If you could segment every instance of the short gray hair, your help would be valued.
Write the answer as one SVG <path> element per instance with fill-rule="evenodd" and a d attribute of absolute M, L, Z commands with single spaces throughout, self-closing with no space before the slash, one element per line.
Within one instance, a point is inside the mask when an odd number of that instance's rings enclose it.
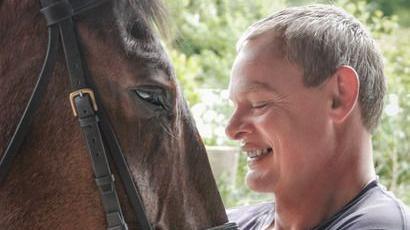
<path fill-rule="evenodd" d="M 301 7 L 291 7 L 278 12 L 251 25 L 237 43 L 238 53 L 245 41 L 254 39 L 262 34 L 272 34 L 272 43 L 276 43 L 275 47 L 280 48 L 281 55 L 304 69 L 304 83 L 306 87 L 314 87 L 319 85 L 331 76 L 341 65 L 348 65 L 355 69 L 360 81 L 359 102 L 363 124 L 369 131 L 373 131 L 379 121 L 383 108 L 383 99 L 386 89 L 383 68 L 383 59 L 370 34 L 358 20 L 341 9 L 330 5 L 315 4 Z"/>

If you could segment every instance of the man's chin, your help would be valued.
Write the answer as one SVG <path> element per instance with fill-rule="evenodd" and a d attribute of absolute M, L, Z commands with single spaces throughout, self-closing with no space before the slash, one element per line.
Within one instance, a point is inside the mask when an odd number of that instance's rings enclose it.
<path fill-rule="evenodd" d="M 246 176 L 246 183 L 249 188 L 253 191 L 261 193 L 272 193 L 273 191 L 273 184 L 272 178 L 267 177 L 265 174 L 265 176 L 261 176 L 259 173 L 252 170 L 249 170 Z"/>

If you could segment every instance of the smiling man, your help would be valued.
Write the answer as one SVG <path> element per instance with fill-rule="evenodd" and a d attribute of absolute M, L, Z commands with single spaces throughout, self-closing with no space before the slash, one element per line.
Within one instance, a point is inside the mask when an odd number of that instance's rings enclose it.
<path fill-rule="evenodd" d="M 373 165 L 371 135 L 377 124 L 382 112 L 385 87 L 382 58 L 369 34 L 357 20 L 339 8 L 323 5 L 314 5 L 285 9 L 252 25 L 239 41 L 237 46 L 238 54 L 232 69 L 230 84 L 230 98 L 236 106 L 225 132 L 229 137 L 242 142 L 242 150 L 248 154 L 248 171 L 246 181 L 251 189 L 258 192 L 274 193 L 275 203 L 266 203 L 229 210 L 228 214 L 231 220 L 237 222 L 241 229 L 346 229 L 410 229 L 410 215 L 407 207 L 379 184 Z"/>

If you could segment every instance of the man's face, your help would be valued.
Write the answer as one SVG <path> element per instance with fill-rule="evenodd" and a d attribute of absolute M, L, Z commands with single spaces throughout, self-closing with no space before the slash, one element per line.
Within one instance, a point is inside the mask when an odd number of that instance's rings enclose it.
<path fill-rule="evenodd" d="M 235 110 L 226 129 L 227 135 L 231 138 L 242 142 L 243 151 L 248 155 L 248 171 L 246 180 L 251 189 L 261 192 L 302 191 L 319 177 L 323 177 L 324 172 L 331 170 L 332 155 L 331 130 L 331 122 L 327 115 L 332 102 L 325 95 L 326 88 L 321 86 L 308 88 L 303 85 L 302 74 L 302 69 L 284 60 L 273 46 L 268 44 L 269 37 L 262 36 L 245 44 L 238 55 L 233 66 L 229 87 L 230 97 L 234 104 Z"/>

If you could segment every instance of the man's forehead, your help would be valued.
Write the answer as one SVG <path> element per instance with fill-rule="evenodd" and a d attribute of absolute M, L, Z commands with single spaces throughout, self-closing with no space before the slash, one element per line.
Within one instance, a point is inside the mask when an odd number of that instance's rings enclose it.
<path fill-rule="evenodd" d="M 246 50 L 245 52 L 251 52 L 268 57 L 273 56 L 277 58 L 284 58 L 285 56 L 285 45 L 280 37 L 278 33 L 272 32 L 266 32 L 255 36 L 243 41 L 242 45 L 238 48 L 241 48 L 237 51 L 240 52 Z"/>
<path fill-rule="evenodd" d="M 270 91 L 273 90 L 266 82 L 254 81 L 248 81 L 244 80 L 246 81 L 241 81 L 236 84 L 235 87 L 237 87 L 238 90 L 245 92 L 249 92 L 262 90 L 266 90 Z"/>
<path fill-rule="evenodd" d="M 231 82 L 229 86 L 229 99 L 234 100 L 241 99 L 237 97 L 240 97 L 248 95 L 246 94 L 257 93 L 264 93 L 269 92 L 270 94 L 277 95 L 278 93 L 275 89 L 265 82 L 255 81 L 249 81 L 245 80 L 243 81 Z"/>

